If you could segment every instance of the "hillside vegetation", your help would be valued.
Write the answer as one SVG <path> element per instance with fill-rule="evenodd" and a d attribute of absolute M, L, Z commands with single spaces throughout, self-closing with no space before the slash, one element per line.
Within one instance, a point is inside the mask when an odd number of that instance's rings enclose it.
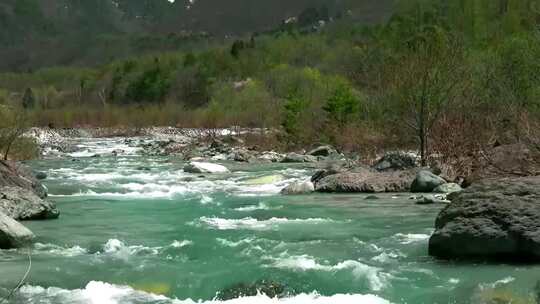
<path fill-rule="evenodd" d="M 199 0 L 195 1 L 179 0 L 171 2 L 167 0 L 94 0 L 90 1 L 74 0 L 2 0 L 0 4 L 0 55 L 3 59 L 0 63 L 0 71 L 33 71 L 39 68 L 60 65 L 93 66 L 108 63 L 113 60 L 156 52 L 187 50 L 201 50 L 216 42 L 227 41 L 232 36 L 265 31 L 280 25 L 284 20 L 301 15 L 308 19 L 313 17 L 312 13 L 314 9 L 324 11 L 328 18 L 346 14 L 351 8 L 359 22 L 379 22 L 389 15 L 393 0 L 368 0 L 352 1 L 324 0 L 258 0 Z"/>
<path fill-rule="evenodd" d="M 457 161 L 480 146 L 500 142 L 537 142 L 540 118 L 540 35 L 540 0 L 505 0 L 425 1 L 399 1 L 396 14 L 382 25 L 361 26 L 352 15 L 331 20 L 321 7 L 310 10 L 296 20 L 265 33 L 214 45 L 197 51 L 173 51 L 124 59 L 94 68 L 59 67 L 38 70 L 32 73 L 0 73 L 0 102 L 7 104 L 24 104 L 35 125 L 60 127 L 83 126 L 122 126 L 171 125 L 190 127 L 265 127 L 280 130 L 276 139 L 279 144 L 292 148 L 319 142 L 331 143 L 345 150 L 365 151 L 393 147 L 411 147 L 419 145 L 422 155 L 440 151 Z"/>

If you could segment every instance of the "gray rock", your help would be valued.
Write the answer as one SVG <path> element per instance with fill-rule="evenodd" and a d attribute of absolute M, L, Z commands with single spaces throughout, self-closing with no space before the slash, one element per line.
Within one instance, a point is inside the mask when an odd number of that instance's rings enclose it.
<path fill-rule="evenodd" d="M 438 193 L 448 194 L 456 192 L 459 192 L 463 190 L 458 184 L 454 183 L 447 183 L 439 186 L 434 189 L 433 192 Z"/>
<path fill-rule="evenodd" d="M 374 169 L 378 171 L 403 170 L 412 169 L 418 167 L 418 158 L 415 154 L 399 151 L 392 151 L 394 152 L 389 152 L 385 154 L 382 158 L 378 160 L 374 166 Z"/>
<path fill-rule="evenodd" d="M 378 200 L 381 199 L 377 196 L 373 195 L 368 195 L 370 196 L 365 197 L 365 200 Z"/>
<path fill-rule="evenodd" d="M 316 191 L 320 192 L 343 193 L 371 193 L 394 192 L 403 192 L 408 191 L 411 183 L 414 179 L 417 170 L 381 172 L 376 172 L 365 169 L 358 172 L 348 172 L 335 174 L 322 178 L 316 185 Z"/>
<path fill-rule="evenodd" d="M 315 187 L 313 183 L 308 181 L 309 182 L 296 182 L 289 185 L 285 188 L 281 190 L 281 194 L 286 195 L 294 195 L 307 194 L 311 193 L 315 191 Z"/>
<path fill-rule="evenodd" d="M 241 162 L 249 162 L 247 163 L 253 162 L 256 160 L 254 156 L 250 151 L 243 149 L 238 149 L 232 153 L 232 158 L 234 161 Z"/>
<path fill-rule="evenodd" d="M 319 170 L 311 177 L 311 181 L 315 184 L 319 182 L 322 179 L 328 176 L 337 174 L 342 172 L 345 170 L 341 167 L 337 166 L 331 166 L 326 169 L 320 170 Z"/>
<path fill-rule="evenodd" d="M 309 163 L 316 162 L 318 161 L 317 157 L 310 155 L 303 155 L 296 153 L 288 153 L 281 162 L 284 163 Z"/>
<path fill-rule="evenodd" d="M 333 147 L 326 145 L 324 146 L 320 146 L 314 149 L 307 153 L 306 152 L 307 155 L 327 157 L 334 154 L 337 154 L 337 152 Z"/>
<path fill-rule="evenodd" d="M 426 170 L 421 170 L 423 171 L 419 171 L 415 178 L 410 187 L 410 191 L 414 193 L 427 193 L 431 192 L 436 188 L 441 185 L 447 183 L 444 179 Z"/>
<path fill-rule="evenodd" d="M 10 161 L 0 161 L 0 187 L 8 186 L 15 187 L 20 187 L 32 191 L 41 198 L 47 198 L 47 192 L 45 188 L 35 177 L 31 170 L 27 167 L 19 163 Z"/>
<path fill-rule="evenodd" d="M 10 217 L 17 220 L 31 220 L 54 219 L 59 217 L 59 212 L 54 203 L 46 201 L 40 198 L 35 194 L 27 189 L 16 187 L 0 187 L 0 212 L 1 212 Z"/>
<path fill-rule="evenodd" d="M 0 249 L 5 249 L 18 248 L 23 247 L 31 243 L 35 236 L 29 229 L 24 226 L 8 216 L 0 212 Z"/>
<path fill-rule="evenodd" d="M 524 262 L 529 261 L 540 262 L 540 176 L 534 177 L 490 179 L 479 181 L 463 191 L 451 195 L 452 203 L 442 210 L 438 216 L 435 225 L 436 229 L 429 242 L 429 254 L 436 257 L 446 259 L 503 260 L 518 262 Z"/>
<path fill-rule="evenodd" d="M 45 180 L 47 178 L 47 174 L 44 172 L 38 172 L 35 174 L 35 178 L 38 180 Z"/>

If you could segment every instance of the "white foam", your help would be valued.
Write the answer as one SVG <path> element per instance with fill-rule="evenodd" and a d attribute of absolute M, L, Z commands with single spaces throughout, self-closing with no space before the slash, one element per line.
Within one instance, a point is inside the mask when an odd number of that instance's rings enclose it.
<path fill-rule="evenodd" d="M 290 256 L 282 255 L 282 257 L 276 259 L 274 258 L 268 258 L 275 261 L 271 266 L 277 268 L 290 269 L 298 271 L 310 271 L 310 270 L 331 272 L 334 271 L 351 270 L 353 275 L 357 278 L 367 278 L 370 288 L 375 291 L 381 290 L 386 284 L 384 276 L 381 274 L 379 269 L 362 263 L 358 261 L 351 260 L 347 260 L 334 265 L 324 265 L 319 263 L 312 257 L 307 255 L 295 256 Z"/>
<path fill-rule="evenodd" d="M 53 244 L 34 243 L 34 248 L 35 252 L 61 256 L 70 257 L 78 256 L 83 255 L 88 253 L 87 249 L 81 247 L 77 245 L 70 247 L 63 247 Z"/>
<path fill-rule="evenodd" d="M 137 290 L 127 286 L 122 286 L 96 281 L 91 281 L 82 289 L 68 290 L 54 287 L 46 288 L 39 286 L 35 286 L 25 285 L 19 289 L 18 294 L 30 304 L 45 303 L 97 304 L 123 304 L 127 303 L 136 304 L 150 303 L 173 304 L 282 304 L 390 304 L 390 302 L 375 295 L 351 294 L 337 294 L 329 296 L 323 296 L 315 292 L 308 294 L 301 294 L 286 298 L 270 298 L 264 295 L 260 295 L 240 298 L 224 301 L 214 300 L 204 301 L 202 300 L 196 301 L 189 299 L 184 300 L 174 299 Z"/>
<path fill-rule="evenodd" d="M 408 234 L 398 233 L 393 236 L 396 238 L 400 241 L 401 244 L 410 244 L 419 242 L 423 242 L 430 238 L 430 235 L 426 234 Z"/>
<path fill-rule="evenodd" d="M 259 203 L 258 205 L 254 205 L 242 207 L 237 208 L 233 209 L 240 212 L 250 212 L 258 210 L 268 210 L 270 209 L 269 206 L 264 203 Z"/>
<path fill-rule="evenodd" d="M 249 237 L 251 238 L 246 238 L 238 241 L 236 242 L 225 239 L 220 238 L 216 238 L 216 241 L 222 245 L 228 247 L 232 247 L 232 248 L 244 245 L 247 245 L 253 242 L 256 239 L 253 237 Z"/>
<path fill-rule="evenodd" d="M 324 223 L 332 222 L 332 220 L 319 218 L 297 219 L 277 218 L 273 218 L 266 220 L 258 220 L 250 217 L 241 219 L 232 219 L 214 218 L 202 217 L 199 219 L 199 223 L 203 223 L 212 228 L 220 230 L 234 230 L 238 229 L 257 230 L 269 230 L 276 229 L 279 225 L 296 224 L 309 224 L 314 225 Z"/>

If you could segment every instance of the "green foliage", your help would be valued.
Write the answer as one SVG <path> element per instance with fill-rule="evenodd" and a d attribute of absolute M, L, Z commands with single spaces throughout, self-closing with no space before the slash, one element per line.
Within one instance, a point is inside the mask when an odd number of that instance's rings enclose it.
<path fill-rule="evenodd" d="M 323 110 L 326 111 L 331 124 L 337 124 L 341 129 L 347 124 L 353 122 L 358 118 L 358 114 L 360 110 L 360 105 L 358 97 L 354 93 L 351 87 L 345 84 L 343 84 L 338 86 L 330 97 L 327 102 L 323 107 Z"/>
<path fill-rule="evenodd" d="M 162 102 L 166 95 L 171 84 L 170 83 L 169 74 L 158 66 L 145 71 L 137 78 L 129 84 L 126 90 L 126 99 L 130 102 L 142 103 L 155 102 Z"/>
<path fill-rule="evenodd" d="M 304 112 L 308 109 L 309 102 L 301 97 L 293 95 L 289 97 L 284 105 L 284 113 L 283 117 L 282 126 L 287 135 L 288 141 L 293 143 L 297 141 L 301 135 L 302 129 L 306 127 L 302 124 L 301 117 Z"/>

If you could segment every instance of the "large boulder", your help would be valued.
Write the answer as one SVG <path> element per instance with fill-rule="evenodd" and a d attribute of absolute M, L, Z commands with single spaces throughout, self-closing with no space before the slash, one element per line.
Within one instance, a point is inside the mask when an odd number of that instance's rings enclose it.
<path fill-rule="evenodd" d="M 540 177 L 535 177 L 489 179 L 478 182 L 462 192 L 455 193 L 449 197 L 453 201 L 438 215 L 435 225 L 436 229 L 429 242 L 429 254 L 436 257 L 446 259 L 503 260 L 518 262 L 531 261 L 540 262 Z"/>
<path fill-rule="evenodd" d="M 18 187 L 26 189 L 31 191 L 41 198 L 47 198 L 47 192 L 45 188 L 36 178 L 32 172 L 29 168 L 19 163 L 10 161 L 0 161 L 0 187 Z"/>
<path fill-rule="evenodd" d="M 374 168 L 375 170 L 380 171 L 403 170 L 412 169 L 418 167 L 418 156 L 413 153 L 404 152 L 400 151 L 395 151 L 387 153 L 375 163 Z"/>
<path fill-rule="evenodd" d="M 1 212 L 10 217 L 17 220 L 34 220 L 53 219 L 58 218 L 59 212 L 54 203 L 42 199 L 32 192 L 26 189 L 18 187 L 0 187 L 0 212 Z"/>
<path fill-rule="evenodd" d="M 296 182 L 289 185 L 283 189 L 281 190 L 281 194 L 286 195 L 296 195 L 307 194 L 311 193 L 315 191 L 315 187 L 313 183 L 309 181 L 304 181 L 306 182 Z"/>
<path fill-rule="evenodd" d="M 376 172 L 366 169 L 364 169 L 357 172 L 347 172 L 330 175 L 323 178 L 317 182 L 315 187 L 317 192 L 346 193 L 370 193 L 393 192 L 405 192 L 409 190 L 410 185 L 414 179 L 416 172 L 415 170 L 380 172 Z"/>
<path fill-rule="evenodd" d="M 203 174 L 208 173 L 212 174 L 213 173 L 227 173 L 230 171 L 225 167 L 223 166 L 218 164 L 199 162 L 192 161 L 184 166 L 183 170 L 188 173 Z"/>
<path fill-rule="evenodd" d="M 33 233 L 27 228 L 10 217 L 0 212 L 0 249 L 5 249 L 18 248 L 23 247 L 29 244 L 35 237 Z"/>
<path fill-rule="evenodd" d="M 431 172 L 426 170 L 423 170 L 418 172 L 415 178 L 410 187 L 410 191 L 414 193 L 427 193 L 431 192 L 438 187 L 446 183 L 444 179 L 436 175 Z"/>
<path fill-rule="evenodd" d="M 310 155 L 304 155 L 296 153 L 290 153 L 285 156 L 281 162 L 284 163 L 309 163 L 316 162 L 318 161 L 317 157 Z"/>
<path fill-rule="evenodd" d="M 320 146 L 306 153 L 307 155 L 327 157 L 333 155 L 333 154 L 337 154 L 337 150 L 330 146 L 326 145 L 324 146 Z"/>

